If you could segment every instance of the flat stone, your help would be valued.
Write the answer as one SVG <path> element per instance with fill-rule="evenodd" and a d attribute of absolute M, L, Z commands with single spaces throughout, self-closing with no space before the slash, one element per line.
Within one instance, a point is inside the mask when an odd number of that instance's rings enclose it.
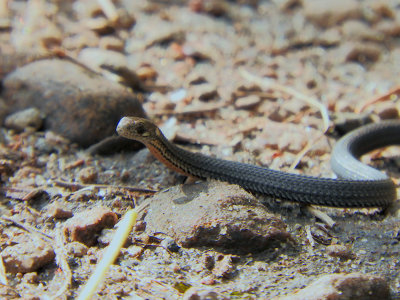
<path fill-rule="evenodd" d="M 31 63 L 12 72 L 5 78 L 3 99 L 8 107 L 9 113 L 30 107 L 36 107 L 45 115 L 44 128 L 55 132 L 82 146 L 86 147 L 114 134 L 115 128 L 120 118 L 127 115 L 144 117 L 145 114 L 136 96 L 123 86 L 108 80 L 70 61 L 55 59 L 47 59 Z"/>
<path fill-rule="evenodd" d="M 287 241 L 291 236 L 286 230 L 286 225 L 281 219 L 273 215 L 254 197 L 238 186 L 212 181 L 176 186 L 147 199 L 143 205 L 149 205 L 144 220 L 146 224 L 146 232 L 150 234 L 157 232 L 162 232 L 172 237 L 184 247 L 214 246 L 228 249 L 241 250 L 247 252 L 253 252 L 262 251 L 282 241 Z"/>
<path fill-rule="evenodd" d="M 340 22 L 347 19 L 358 18 L 361 14 L 361 7 L 359 3 L 355 0 L 338 0 L 334 1 L 326 0 L 303 0 L 304 13 L 305 17 L 311 21 L 321 26 L 326 27 L 335 25 Z"/>
<path fill-rule="evenodd" d="M 305 288 L 283 297 L 280 297 L 279 300 L 296 300 L 301 299 L 316 300 L 325 299 L 346 300 L 363 299 L 374 300 L 389 299 L 389 286 L 385 279 L 381 277 L 365 274 L 355 273 L 345 274 L 342 273 L 338 274 L 331 274 L 323 276 L 318 279 Z"/>
<path fill-rule="evenodd" d="M 2 258 L 7 272 L 15 274 L 18 273 L 26 273 L 33 272 L 37 270 L 45 265 L 50 263 L 54 261 L 55 254 L 51 246 L 44 242 L 40 240 L 23 239 L 23 240 L 16 244 L 8 247 L 4 249 L 1 253 Z"/>

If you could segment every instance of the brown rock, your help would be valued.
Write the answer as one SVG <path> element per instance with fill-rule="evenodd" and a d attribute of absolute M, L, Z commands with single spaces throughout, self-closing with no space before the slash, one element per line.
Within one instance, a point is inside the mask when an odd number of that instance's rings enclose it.
<path fill-rule="evenodd" d="M 235 107 L 241 109 L 248 109 L 253 107 L 259 104 L 261 101 L 260 97 L 256 95 L 250 95 L 245 97 L 239 98 L 235 101 Z"/>
<path fill-rule="evenodd" d="M 101 207 L 96 207 L 94 208 L 80 212 L 66 222 L 64 229 L 64 233 L 69 241 L 76 241 L 84 244 L 87 246 L 93 246 L 97 241 L 97 235 L 105 228 L 111 228 L 117 223 L 118 219 L 117 215 L 107 208 Z"/>
<path fill-rule="evenodd" d="M 370 43 L 347 43 L 342 46 L 341 49 L 346 61 L 353 61 L 361 63 L 376 62 L 380 57 L 383 50 L 380 46 Z"/>
<path fill-rule="evenodd" d="M 4 81 L 4 99 L 12 112 L 29 107 L 36 107 L 46 116 L 44 127 L 62 135 L 83 146 L 88 146 L 114 134 L 116 125 L 121 117 L 128 115 L 145 116 L 144 112 L 136 96 L 120 85 L 110 81 L 78 65 L 68 61 L 53 59 L 34 62 L 20 68 L 8 75 Z"/>
<path fill-rule="evenodd" d="M 390 102 L 381 102 L 376 105 L 375 110 L 376 114 L 383 120 L 392 119 L 398 119 L 400 115 L 399 113 L 399 109 L 394 105 Z"/>
<path fill-rule="evenodd" d="M 67 249 L 69 254 L 73 256 L 74 257 L 81 257 L 87 254 L 88 250 L 88 247 L 85 245 L 81 243 L 77 242 L 73 242 L 68 244 L 68 248 Z"/>
<path fill-rule="evenodd" d="M 326 0 L 304 0 L 303 3 L 304 11 L 304 15 L 311 21 L 319 25 L 324 27 L 328 27 L 336 24 L 346 19 L 355 18 L 361 16 L 361 7 L 357 0 L 338 0 L 334 1 Z"/>
<path fill-rule="evenodd" d="M 336 244 L 334 245 L 330 245 L 326 248 L 328 256 L 336 257 L 345 260 L 356 258 L 353 252 L 349 248 L 344 245 L 340 245 Z"/>
<path fill-rule="evenodd" d="M 214 84 L 206 83 L 202 83 L 204 84 L 195 85 L 190 89 L 190 93 L 194 98 L 199 99 L 205 101 L 212 100 L 218 98 L 218 92 L 216 87 Z"/>
<path fill-rule="evenodd" d="M 323 276 L 318 279 L 305 288 L 289 295 L 279 298 L 279 300 L 298 300 L 302 299 L 313 300 L 331 299 L 338 300 L 376 300 L 389 299 L 389 286 L 385 279 L 383 278 L 371 275 L 356 273 L 352 273 L 348 274 L 331 274 Z"/>
<path fill-rule="evenodd" d="M 73 212 L 70 210 L 63 207 L 62 204 L 58 203 L 51 203 L 47 209 L 47 213 L 49 217 L 57 219 L 67 219 L 73 216 Z"/>
<path fill-rule="evenodd" d="M 185 300 L 224 300 L 228 299 L 228 298 L 218 293 L 212 289 L 211 288 L 201 287 L 190 287 L 184 294 L 182 299 Z"/>
<path fill-rule="evenodd" d="M 285 230 L 286 226 L 282 220 L 269 213 L 265 207 L 258 200 L 238 186 L 215 182 L 203 182 L 195 184 L 189 184 L 174 187 L 147 200 L 148 212 L 144 220 L 147 224 L 146 233 L 162 232 L 170 236 L 185 247 L 202 246 L 214 246 L 250 252 L 266 250 L 269 246 L 276 245 L 276 241 L 285 241 L 290 238 L 290 234 Z"/>
<path fill-rule="evenodd" d="M 78 176 L 81 182 L 84 183 L 94 183 L 96 180 L 98 176 L 96 168 L 92 167 L 86 167 L 82 169 L 79 172 Z"/>
<path fill-rule="evenodd" d="M 7 272 L 15 274 L 18 273 L 24 273 L 33 272 L 37 270 L 45 265 L 50 263 L 54 261 L 55 254 L 51 246 L 40 240 L 22 240 L 20 243 L 10 246 L 4 249 L 1 253 L 5 267 Z"/>

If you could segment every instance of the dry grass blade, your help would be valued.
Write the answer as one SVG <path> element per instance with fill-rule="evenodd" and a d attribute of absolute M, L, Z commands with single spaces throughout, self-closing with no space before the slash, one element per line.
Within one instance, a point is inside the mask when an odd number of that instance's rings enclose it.
<path fill-rule="evenodd" d="M 56 256 L 57 265 L 62 269 L 64 276 L 64 278 L 63 283 L 61 288 L 59 288 L 57 293 L 50 298 L 53 299 L 57 299 L 66 293 L 72 280 L 72 273 L 66 258 L 67 257 L 66 253 L 65 244 L 65 238 L 60 226 L 57 227 L 56 236 L 56 241 L 54 249 Z"/>
<path fill-rule="evenodd" d="M 0 256 L 0 284 L 7 285 L 8 285 L 8 281 L 6 275 L 5 267 L 3 261 L 2 256 Z"/>
<path fill-rule="evenodd" d="M 133 227 L 136 221 L 137 216 L 137 212 L 135 209 L 131 209 L 126 213 L 121 221 L 117 224 L 118 228 L 113 239 L 106 250 L 102 258 L 95 268 L 95 270 L 82 290 L 79 295 L 77 299 L 80 300 L 86 300 L 91 299 L 96 290 L 105 277 L 106 273 L 110 266 L 114 261 L 119 254 L 121 249 Z"/>

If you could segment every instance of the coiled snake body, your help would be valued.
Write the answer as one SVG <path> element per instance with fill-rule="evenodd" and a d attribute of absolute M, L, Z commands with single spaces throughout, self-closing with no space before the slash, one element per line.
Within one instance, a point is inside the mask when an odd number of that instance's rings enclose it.
<path fill-rule="evenodd" d="M 400 145 L 400 121 L 389 121 L 368 125 L 351 132 L 338 141 L 332 153 L 331 164 L 334 171 L 341 179 L 320 178 L 283 172 L 248 164 L 214 158 L 185 150 L 169 142 L 156 125 L 149 120 L 135 117 L 125 117 L 120 120 L 116 130 L 120 136 L 142 142 L 150 151 L 153 155 L 168 167 L 182 174 L 203 179 L 209 178 L 240 185 L 247 190 L 285 200 L 294 201 L 301 203 L 337 207 L 386 207 L 396 198 L 396 186 L 389 177 L 375 169 L 361 163 L 357 158 L 363 154 L 377 148 L 395 144 Z"/>

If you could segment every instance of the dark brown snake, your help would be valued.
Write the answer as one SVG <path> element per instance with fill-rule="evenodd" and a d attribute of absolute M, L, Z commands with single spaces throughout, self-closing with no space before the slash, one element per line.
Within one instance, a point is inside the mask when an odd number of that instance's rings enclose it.
<path fill-rule="evenodd" d="M 120 120 L 116 130 L 120 136 L 142 142 L 154 156 L 168 167 L 184 175 L 204 179 L 214 179 L 240 185 L 247 190 L 258 194 L 262 194 L 277 198 L 301 203 L 337 207 L 386 207 L 396 199 L 396 187 L 394 183 L 389 177 L 375 169 L 361 163 L 357 158 L 374 149 L 390 145 L 400 145 L 400 121 L 388 121 L 364 126 L 347 134 L 337 142 L 332 154 L 331 163 L 333 170 L 341 179 L 321 178 L 287 173 L 253 165 L 219 159 L 188 151 L 177 146 L 168 141 L 157 126 L 149 120 L 135 117 L 125 117 Z"/>

